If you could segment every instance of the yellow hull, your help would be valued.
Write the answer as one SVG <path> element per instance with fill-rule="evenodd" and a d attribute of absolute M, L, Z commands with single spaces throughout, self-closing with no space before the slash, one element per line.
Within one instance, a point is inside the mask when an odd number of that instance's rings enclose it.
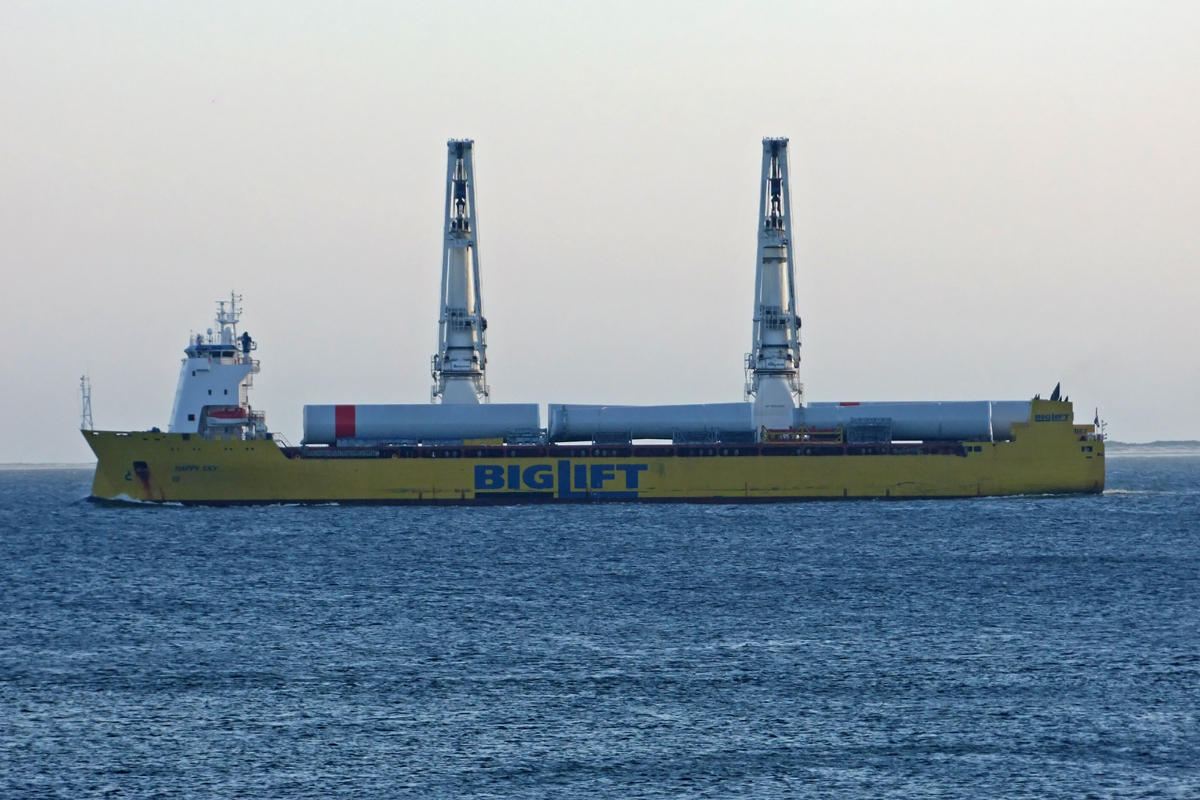
<path fill-rule="evenodd" d="M 1070 403 L 1034 400 L 1030 423 L 1015 425 L 1013 441 L 944 443 L 939 445 L 838 446 L 825 456 L 813 445 L 714 445 L 685 447 L 591 446 L 414 448 L 395 450 L 284 450 L 271 440 L 237 441 L 206 440 L 182 434 L 85 431 L 84 436 L 99 459 L 91 493 L 94 498 L 192 504 L 357 502 L 363 503 L 470 504 L 609 501 L 768 502 L 830 498 L 922 498 L 1102 492 L 1105 484 L 1104 442 L 1093 435 L 1091 426 L 1073 426 Z"/>

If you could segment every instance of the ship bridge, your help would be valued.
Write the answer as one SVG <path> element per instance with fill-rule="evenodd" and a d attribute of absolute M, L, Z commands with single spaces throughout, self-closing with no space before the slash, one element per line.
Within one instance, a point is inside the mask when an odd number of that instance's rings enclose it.
<path fill-rule="evenodd" d="M 247 332 L 238 333 L 237 327 L 241 316 L 240 297 L 231 293 L 229 301 L 219 301 L 215 328 L 210 328 L 204 333 L 190 335 L 185 352 L 168 430 L 172 433 L 197 433 L 207 438 L 264 438 L 267 434 L 264 415 L 251 409 L 248 395 L 253 375 L 259 373 L 259 362 L 249 356 L 258 345 Z"/>

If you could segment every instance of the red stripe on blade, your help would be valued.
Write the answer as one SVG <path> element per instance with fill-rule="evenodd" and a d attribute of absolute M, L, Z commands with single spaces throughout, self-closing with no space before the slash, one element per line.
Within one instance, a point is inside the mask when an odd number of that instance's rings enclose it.
<path fill-rule="evenodd" d="M 339 439 L 346 438 L 354 438 L 356 435 L 356 407 L 353 405 L 335 405 L 335 438 Z"/>

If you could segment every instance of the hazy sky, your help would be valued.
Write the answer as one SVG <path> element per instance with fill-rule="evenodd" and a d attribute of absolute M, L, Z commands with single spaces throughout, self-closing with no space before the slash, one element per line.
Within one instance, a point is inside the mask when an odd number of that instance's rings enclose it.
<path fill-rule="evenodd" d="M 5 3 L 0 4 L 0 332 L 6 343 L 0 375 L 0 462 L 91 460 L 78 431 L 77 377 L 90 371 L 99 429 L 166 427 L 187 335 L 212 325 L 213 302 L 236 288 L 263 365 L 250 398 L 272 426 L 298 441 L 303 403 L 428 401 L 436 328 L 446 139 L 475 138 L 483 283 L 494 402 L 722 402 L 742 399 L 742 357 L 750 342 L 760 141 L 765 135 L 790 137 L 804 379 L 809 400 L 1024 399 L 1062 383 L 1085 421 L 1097 405 L 1117 439 L 1200 438 L 1200 322 L 1200 3 L 468 3 Z"/>

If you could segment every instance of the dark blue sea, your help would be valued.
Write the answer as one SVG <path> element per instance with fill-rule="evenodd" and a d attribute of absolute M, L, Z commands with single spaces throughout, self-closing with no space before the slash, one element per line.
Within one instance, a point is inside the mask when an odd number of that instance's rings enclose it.
<path fill-rule="evenodd" d="M 85 501 L 91 473 L 79 470 L 0 471 L 0 797 L 488 798 L 710 797 L 1017 798 L 1200 797 L 1200 458 L 1111 458 L 1104 496 L 900 502 L 849 501 L 767 506 L 603 506 L 490 508 L 312 507 L 101 507 Z"/>

